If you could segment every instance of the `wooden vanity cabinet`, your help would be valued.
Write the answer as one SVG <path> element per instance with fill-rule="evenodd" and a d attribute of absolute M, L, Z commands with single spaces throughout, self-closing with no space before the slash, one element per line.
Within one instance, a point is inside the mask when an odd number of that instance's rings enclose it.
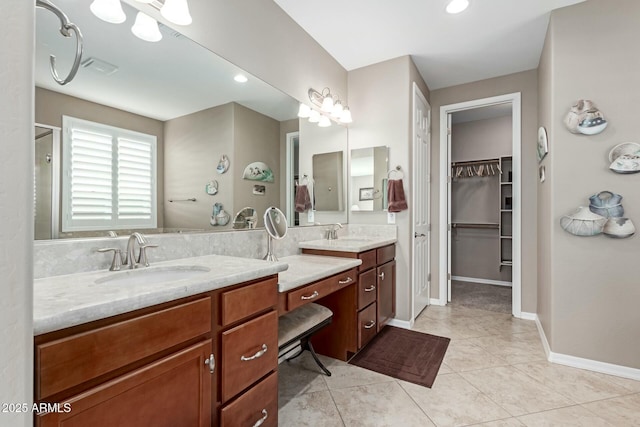
<path fill-rule="evenodd" d="M 56 403 L 59 410 L 35 415 L 36 426 L 167 426 L 237 426 L 240 419 L 252 420 L 251 426 L 267 414 L 262 426 L 277 426 L 277 275 L 146 308 L 34 337 L 35 362 L 35 403 Z"/>
<path fill-rule="evenodd" d="M 357 338 L 357 345 L 352 353 L 357 352 L 369 342 L 389 321 L 395 317 L 395 280 L 396 274 L 395 243 L 378 248 L 365 251 L 359 253 L 310 249 L 302 249 L 303 254 L 332 256 L 361 259 L 362 263 L 357 269 L 358 274 L 356 310 L 355 315 L 356 319 L 356 330 L 354 334 Z"/>

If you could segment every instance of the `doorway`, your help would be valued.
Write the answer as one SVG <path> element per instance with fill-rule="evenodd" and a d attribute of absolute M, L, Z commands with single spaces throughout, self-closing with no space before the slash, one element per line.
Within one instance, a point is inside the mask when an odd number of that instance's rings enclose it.
<path fill-rule="evenodd" d="M 520 93 L 506 95 L 441 106 L 440 159 L 441 178 L 440 199 L 440 235 L 445 236 L 440 243 L 440 304 L 445 305 L 456 298 L 460 299 L 475 293 L 476 300 L 481 304 L 483 299 L 489 304 L 500 304 L 499 299 L 503 297 L 502 306 L 493 308 L 504 309 L 504 304 L 510 303 L 510 312 L 517 317 L 521 317 L 521 200 Z M 507 133 L 501 145 L 493 142 L 484 146 L 479 143 L 482 125 L 501 122 Z M 476 136 L 464 138 L 467 133 Z"/>
<path fill-rule="evenodd" d="M 34 191 L 34 240 L 46 240 L 58 238 L 59 226 L 60 168 L 60 128 L 41 124 L 35 124 Z"/>

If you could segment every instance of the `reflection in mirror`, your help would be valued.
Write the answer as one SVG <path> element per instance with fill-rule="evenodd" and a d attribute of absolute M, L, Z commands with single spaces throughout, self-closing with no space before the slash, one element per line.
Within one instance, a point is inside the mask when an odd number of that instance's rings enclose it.
<path fill-rule="evenodd" d="M 83 29 L 85 42 L 84 62 L 72 83 L 63 87 L 55 84 L 49 74 L 49 54 L 56 54 L 61 70 L 72 62 L 73 41 L 59 36 L 55 15 L 36 9 L 36 122 L 61 128 L 63 115 L 69 116 L 156 136 L 158 144 L 157 191 L 157 229 L 144 229 L 145 233 L 161 232 L 218 231 L 233 229 L 233 221 L 212 220 L 213 206 L 218 202 L 231 214 L 246 205 L 260 212 L 270 206 L 284 206 L 289 175 L 285 170 L 285 143 L 287 133 L 299 132 L 300 147 L 308 140 L 316 146 L 332 145 L 328 151 L 347 150 L 346 128 L 340 128 L 336 137 L 337 125 L 326 131 L 315 125 L 301 131 L 297 116 L 298 102 L 226 61 L 167 26 L 161 25 L 162 40 L 157 43 L 143 42 L 129 31 L 138 11 L 124 1 L 122 5 L 127 18 L 126 24 L 116 25 L 103 22 L 91 14 L 88 3 L 75 0 L 57 0 L 56 4 Z M 254 162 L 263 162 L 273 170 L 274 182 L 254 182 L 240 177 L 244 168 Z M 105 231 L 64 233 L 61 229 L 60 237 L 106 236 Z M 301 161 L 310 175 L 312 149 Z M 207 183 L 218 182 L 218 193 L 207 192 Z M 233 81 L 236 74 L 244 74 L 249 80 L 242 84 Z M 216 169 L 222 155 L 228 160 L 228 168 Z M 169 199 L 178 200 L 197 199 L 188 203 L 168 203 Z M 60 191 L 59 183 L 49 185 L 48 190 Z M 118 234 L 129 233 L 134 230 L 117 229 Z M 52 212 L 57 218 L 60 211 L 52 207 Z M 339 146 L 332 146 L 339 139 Z"/>
<path fill-rule="evenodd" d="M 279 261 L 273 252 L 273 239 L 279 240 L 285 237 L 287 232 L 287 222 L 286 217 L 282 211 L 275 207 L 269 207 L 265 212 L 263 220 L 264 220 L 265 226 L 268 236 L 268 249 L 267 253 L 263 259 L 270 261 Z"/>
<path fill-rule="evenodd" d="M 350 205 L 352 211 L 381 211 L 387 209 L 387 180 L 389 148 L 386 146 L 378 146 L 351 150 L 351 169 L 350 173 L 351 181 L 351 201 Z"/>
<path fill-rule="evenodd" d="M 342 211 L 344 208 L 342 198 L 342 190 L 343 153 L 340 151 L 330 153 L 316 154 L 312 156 L 313 171 L 315 207 L 317 211 Z"/>
<path fill-rule="evenodd" d="M 235 216 L 233 222 L 233 229 L 252 229 L 256 228 L 258 219 L 257 216 L 256 209 L 249 207 L 245 207 L 238 212 Z"/>
<path fill-rule="evenodd" d="M 60 158 L 59 152 L 60 142 L 60 129 L 41 125 L 35 125 L 35 134 L 34 205 L 34 234 L 35 240 L 44 240 L 58 237 L 59 188 Z"/>

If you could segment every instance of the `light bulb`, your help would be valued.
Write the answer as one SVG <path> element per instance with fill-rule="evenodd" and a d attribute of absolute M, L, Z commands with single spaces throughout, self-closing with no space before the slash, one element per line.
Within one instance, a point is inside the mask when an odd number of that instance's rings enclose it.
<path fill-rule="evenodd" d="M 188 25 L 192 23 L 192 18 L 189 12 L 188 4 L 186 0 L 166 0 L 160 11 L 162 16 L 166 19 L 175 24 L 180 25 Z"/>
<path fill-rule="evenodd" d="M 90 4 L 90 9 L 93 14 L 100 19 L 106 22 L 117 24 L 122 23 L 127 19 L 121 5 L 120 0 L 95 0 Z"/>
<path fill-rule="evenodd" d="M 326 112 L 331 112 L 333 109 L 334 104 L 332 96 L 329 94 L 324 97 L 322 104 L 321 109 Z"/>
<path fill-rule="evenodd" d="M 451 0 L 447 6 L 446 9 L 447 13 L 452 14 L 456 14 L 461 12 L 465 10 L 469 5 L 469 0 Z"/>
<path fill-rule="evenodd" d="M 351 113 L 349 109 L 349 107 L 345 107 L 340 117 L 339 121 L 342 123 L 352 123 L 352 118 Z"/>
<path fill-rule="evenodd" d="M 138 12 L 135 22 L 131 29 L 132 33 L 139 38 L 145 41 L 152 42 L 159 42 L 162 38 L 162 34 L 161 34 L 156 20 L 147 15 L 142 12 Z"/>
<path fill-rule="evenodd" d="M 315 110 L 311 110 L 309 117 L 309 122 L 314 123 L 318 123 L 320 120 L 320 114 L 319 112 Z"/>
<path fill-rule="evenodd" d="M 330 127 L 331 125 L 331 121 L 328 117 L 324 116 L 322 116 L 319 121 L 318 124 L 319 127 Z"/>
<path fill-rule="evenodd" d="M 311 108 L 308 105 L 304 104 L 301 103 L 299 107 L 298 116 L 298 117 L 302 118 L 306 118 L 310 117 L 311 112 Z"/>
<path fill-rule="evenodd" d="M 241 74 L 239 74 L 234 77 L 234 80 L 239 83 L 245 83 L 249 80 L 248 79 L 245 75 Z"/>

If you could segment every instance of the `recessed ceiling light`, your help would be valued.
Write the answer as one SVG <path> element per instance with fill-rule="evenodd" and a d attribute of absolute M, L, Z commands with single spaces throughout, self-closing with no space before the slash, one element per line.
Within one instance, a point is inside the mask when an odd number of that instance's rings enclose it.
<path fill-rule="evenodd" d="M 446 11 L 450 14 L 456 14 L 461 12 L 467 9 L 469 5 L 469 0 L 451 0 L 448 5 L 447 4 Z"/>
<path fill-rule="evenodd" d="M 234 77 L 235 82 L 244 83 L 248 81 L 248 78 L 245 76 L 241 74 L 239 74 Z"/>

